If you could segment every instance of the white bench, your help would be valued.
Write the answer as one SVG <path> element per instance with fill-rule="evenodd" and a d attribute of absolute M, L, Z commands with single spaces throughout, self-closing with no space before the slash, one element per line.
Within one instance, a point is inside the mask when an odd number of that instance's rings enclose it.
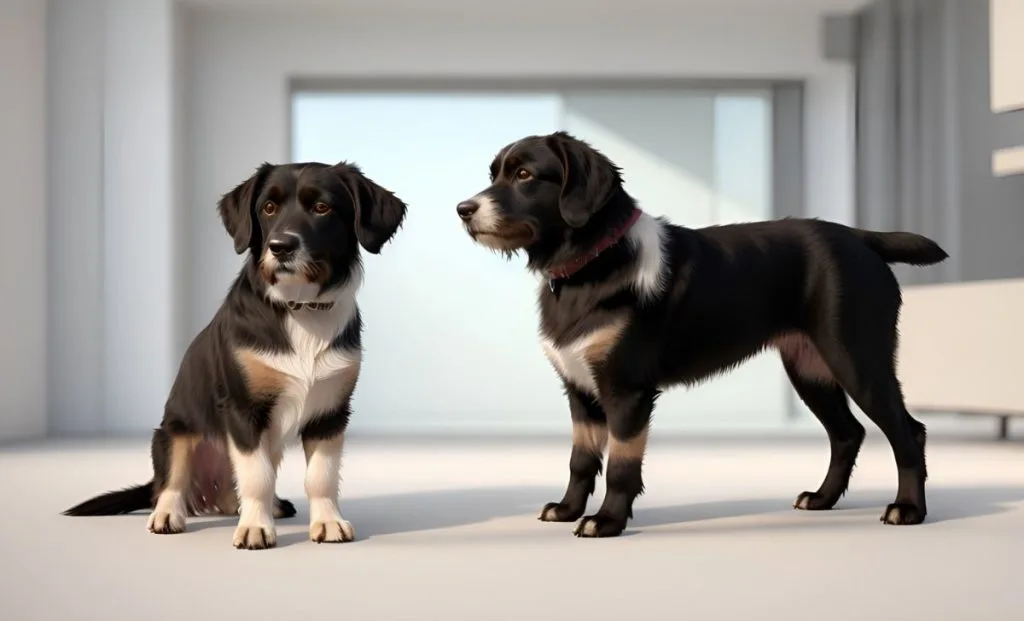
<path fill-rule="evenodd" d="M 897 370 L 909 411 L 948 412 L 997 416 L 1000 421 L 1000 438 L 1007 438 L 1009 416 L 1024 416 L 1024 279 L 995 280 L 906 287 L 903 294 L 904 304 L 900 322 L 900 347 L 897 353 Z"/>

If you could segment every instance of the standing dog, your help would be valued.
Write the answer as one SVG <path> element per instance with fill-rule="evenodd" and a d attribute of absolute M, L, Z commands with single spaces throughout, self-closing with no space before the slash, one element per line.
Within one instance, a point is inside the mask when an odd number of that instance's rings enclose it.
<path fill-rule="evenodd" d="M 898 493 L 880 518 L 887 524 L 916 524 L 925 520 L 925 427 L 907 413 L 893 366 L 901 291 L 888 263 L 935 264 L 948 256 L 934 241 L 912 233 L 867 231 L 814 219 L 796 219 L 687 229 L 643 213 L 623 188 L 619 170 L 608 158 L 563 131 L 548 136 L 530 136 L 504 147 L 490 165 L 491 186 L 456 207 L 467 232 L 477 243 L 508 255 L 525 250 L 529 269 L 545 277 L 539 292 L 540 333 L 544 350 L 565 386 L 573 427 L 569 482 L 562 501 L 546 504 L 538 519 L 559 522 L 574 521 L 583 516 L 607 447 L 606 496 L 598 512 L 581 519 L 574 532 L 581 537 L 617 536 L 624 530 L 636 497 L 643 492 L 642 465 L 653 407 L 661 390 L 674 385 L 692 385 L 732 368 L 766 348 L 777 348 L 795 391 L 825 427 L 831 444 L 831 462 L 820 488 L 797 496 L 795 508 L 810 510 L 830 509 L 845 491 L 865 432 L 848 408 L 848 394 L 884 432 L 894 452 L 898 473 Z"/>
<path fill-rule="evenodd" d="M 213 513 L 240 516 L 233 543 L 236 548 L 259 549 L 275 546 L 275 518 L 293 516 L 292 504 L 275 496 L 276 475 L 286 444 L 300 436 L 306 457 L 305 490 L 309 500 L 311 540 L 318 542 L 342 542 L 354 539 L 354 530 L 338 509 L 340 463 L 344 434 L 350 415 L 350 401 L 360 370 L 362 322 L 355 298 L 363 276 L 359 246 L 376 255 L 402 224 L 407 205 L 362 174 L 358 168 L 343 162 L 333 166 L 318 163 L 263 165 L 250 178 L 222 197 L 217 209 L 238 253 L 251 252 L 217 313 L 187 349 L 165 407 L 163 420 L 152 436 L 153 479 L 148 483 L 98 496 L 65 511 L 66 515 L 111 515 L 152 508 L 147 527 L 153 533 L 179 533 L 185 529 L 186 516 Z"/>

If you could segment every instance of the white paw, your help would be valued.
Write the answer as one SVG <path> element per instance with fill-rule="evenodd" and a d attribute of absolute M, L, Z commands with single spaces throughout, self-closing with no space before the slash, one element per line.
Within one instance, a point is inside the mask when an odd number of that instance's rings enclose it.
<path fill-rule="evenodd" d="M 258 550 L 275 547 L 277 542 L 275 525 L 272 515 L 272 504 L 256 501 L 242 501 L 240 511 L 240 519 L 233 538 L 233 546 L 240 549 Z"/>
<path fill-rule="evenodd" d="M 147 522 L 147 531 L 157 534 L 176 534 L 185 531 L 186 517 L 184 514 L 155 510 L 150 515 Z"/>
<path fill-rule="evenodd" d="M 351 523 L 343 519 L 338 519 L 325 522 L 311 522 L 309 531 L 311 541 L 318 543 L 340 543 L 354 540 L 355 536 L 354 528 Z"/>
<path fill-rule="evenodd" d="M 310 539 L 317 543 L 340 543 L 354 540 L 355 534 L 352 524 L 343 518 L 335 500 L 328 498 L 310 498 Z"/>
<path fill-rule="evenodd" d="M 186 507 L 181 493 L 165 490 L 158 498 L 156 505 L 147 522 L 147 531 L 158 534 L 176 534 L 184 531 L 186 522 Z"/>
<path fill-rule="evenodd" d="M 244 525 L 239 525 L 235 531 L 233 539 L 233 544 L 235 548 L 242 549 L 257 550 L 271 548 L 276 546 L 276 529 L 272 526 Z"/>

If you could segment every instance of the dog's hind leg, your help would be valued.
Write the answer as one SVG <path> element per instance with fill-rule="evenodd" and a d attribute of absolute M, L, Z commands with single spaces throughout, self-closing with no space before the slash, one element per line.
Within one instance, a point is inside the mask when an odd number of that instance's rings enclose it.
<path fill-rule="evenodd" d="M 797 334 L 780 339 L 779 346 L 784 368 L 798 396 L 824 427 L 829 439 L 831 455 L 827 472 L 818 490 L 814 492 L 806 491 L 798 495 L 794 503 L 794 508 L 805 510 L 825 510 L 833 508 L 847 489 L 855 462 L 865 436 L 865 430 L 850 411 L 846 393 L 836 380 L 813 344 L 804 334 Z"/>
<path fill-rule="evenodd" d="M 538 519 L 551 522 L 570 522 L 579 519 L 585 512 L 588 499 L 595 489 L 596 478 L 602 470 L 603 454 L 608 438 L 608 432 L 604 412 L 598 403 L 591 397 L 566 384 L 566 392 L 568 396 L 572 421 L 572 447 L 569 463 L 570 477 L 561 502 L 550 502 L 543 507 Z"/>
<path fill-rule="evenodd" d="M 909 525 L 922 523 L 927 513 L 925 490 L 927 471 L 925 460 L 925 427 L 911 417 L 905 406 L 901 388 L 895 374 L 894 359 L 895 329 L 891 339 L 887 347 L 877 339 L 858 342 L 850 349 L 857 354 L 845 357 L 838 347 L 822 352 L 832 368 L 837 370 L 837 377 L 848 393 L 866 414 L 881 430 L 888 440 L 894 453 L 898 474 L 898 491 L 895 501 L 887 506 L 880 519 L 887 524 Z"/>
<path fill-rule="evenodd" d="M 188 508 L 188 495 L 192 482 L 192 455 L 199 438 L 194 435 L 184 435 L 172 434 L 162 429 L 158 429 L 153 436 L 154 490 L 159 490 L 155 506 L 147 522 L 147 529 L 151 532 L 159 534 L 174 534 L 185 531 Z"/>

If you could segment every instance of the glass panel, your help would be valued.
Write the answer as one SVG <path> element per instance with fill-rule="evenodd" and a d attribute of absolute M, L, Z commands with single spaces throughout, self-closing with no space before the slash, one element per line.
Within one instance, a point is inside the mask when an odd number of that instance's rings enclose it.
<path fill-rule="evenodd" d="M 560 107 L 557 96 L 540 94 L 363 94 L 298 94 L 294 104 L 294 156 L 296 160 L 354 160 L 370 178 L 393 191 L 410 205 L 406 224 L 380 255 L 364 255 L 366 279 L 358 300 L 364 319 L 365 360 L 354 399 L 352 428 L 409 431 L 436 428 L 463 430 L 501 426 L 532 431 L 540 427 L 564 430 L 568 420 L 561 388 L 537 341 L 535 298 L 536 279 L 523 270 L 523 257 L 508 261 L 473 244 L 460 225 L 454 206 L 488 185 L 488 164 L 502 146 L 527 134 L 555 131 Z"/>

